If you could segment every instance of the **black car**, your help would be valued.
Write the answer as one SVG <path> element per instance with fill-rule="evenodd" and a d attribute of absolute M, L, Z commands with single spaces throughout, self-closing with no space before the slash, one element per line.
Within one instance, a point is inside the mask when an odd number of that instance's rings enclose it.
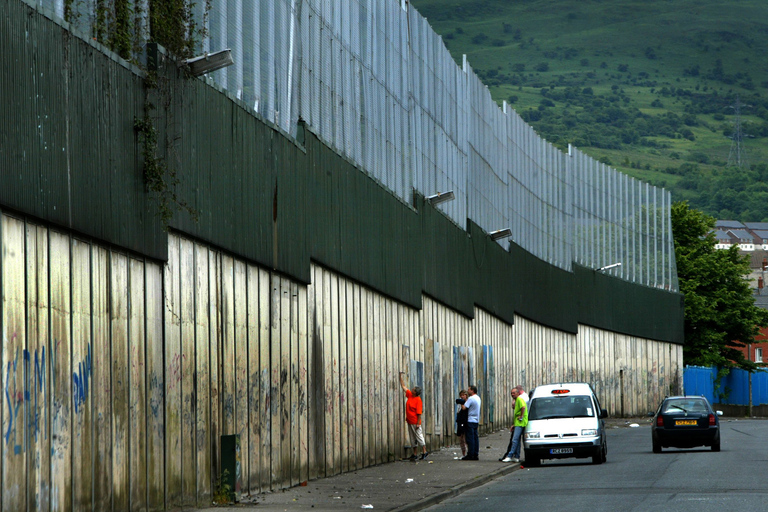
<path fill-rule="evenodd" d="M 719 422 L 720 411 L 714 411 L 708 400 L 701 396 L 672 396 L 664 399 L 653 416 L 652 425 L 652 444 L 654 453 L 660 453 L 665 447 L 689 448 L 701 446 L 710 446 L 713 451 L 720 451 L 721 442 Z"/>

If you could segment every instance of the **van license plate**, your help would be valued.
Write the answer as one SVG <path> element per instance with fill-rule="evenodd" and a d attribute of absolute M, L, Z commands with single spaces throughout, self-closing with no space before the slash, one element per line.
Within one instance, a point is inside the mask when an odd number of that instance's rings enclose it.
<path fill-rule="evenodd" d="M 553 448 L 555 449 L 550 449 L 550 454 L 569 454 L 573 453 L 573 448 Z"/>

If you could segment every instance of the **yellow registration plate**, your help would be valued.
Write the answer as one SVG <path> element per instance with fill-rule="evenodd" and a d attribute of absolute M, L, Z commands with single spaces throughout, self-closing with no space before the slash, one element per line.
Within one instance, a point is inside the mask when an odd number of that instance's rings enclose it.
<path fill-rule="evenodd" d="M 691 419 L 687 420 L 676 420 L 675 423 L 676 426 L 696 426 L 698 421 Z"/>

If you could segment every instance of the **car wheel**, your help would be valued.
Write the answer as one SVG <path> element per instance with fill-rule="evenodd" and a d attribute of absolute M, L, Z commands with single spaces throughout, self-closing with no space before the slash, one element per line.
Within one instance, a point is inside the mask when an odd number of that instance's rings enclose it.
<path fill-rule="evenodd" d="M 652 442 L 653 448 L 653 453 L 660 453 L 662 452 L 662 448 L 659 442 L 654 438 Z"/>
<path fill-rule="evenodd" d="M 607 461 L 607 443 L 604 443 L 602 448 L 601 455 L 601 462 L 604 463 Z"/>
<path fill-rule="evenodd" d="M 595 464 L 601 464 L 605 461 L 603 446 L 599 447 L 597 452 L 592 456 L 592 463 Z"/>
<path fill-rule="evenodd" d="M 721 449 L 720 442 L 720 438 L 718 437 L 715 441 L 711 447 L 712 451 L 715 452 L 719 452 Z"/>

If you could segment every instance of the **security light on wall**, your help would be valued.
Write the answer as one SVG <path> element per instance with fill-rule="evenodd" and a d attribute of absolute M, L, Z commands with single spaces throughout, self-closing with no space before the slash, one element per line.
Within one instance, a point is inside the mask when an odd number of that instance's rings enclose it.
<path fill-rule="evenodd" d="M 440 193 L 440 192 L 434 195 L 430 196 L 426 198 L 433 206 L 435 206 L 441 203 L 449 201 L 455 199 L 454 191 L 447 191 L 449 192 Z"/>
<path fill-rule="evenodd" d="M 598 271 L 598 272 L 621 266 L 622 264 L 623 263 L 619 262 L 617 263 L 616 263 L 601 267 L 595 270 Z"/>
<path fill-rule="evenodd" d="M 212 53 L 205 53 L 204 55 L 184 60 L 183 64 L 187 65 L 192 75 L 196 77 L 225 67 L 234 64 L 230 48 Z"/>
<path fill-rule="evenodd" d="M 489 233 L 490 236 L 493 241 L 512 236 L 512 233 L 510 228 L 506 228 L 494 231 L 493 231 Z"/>

